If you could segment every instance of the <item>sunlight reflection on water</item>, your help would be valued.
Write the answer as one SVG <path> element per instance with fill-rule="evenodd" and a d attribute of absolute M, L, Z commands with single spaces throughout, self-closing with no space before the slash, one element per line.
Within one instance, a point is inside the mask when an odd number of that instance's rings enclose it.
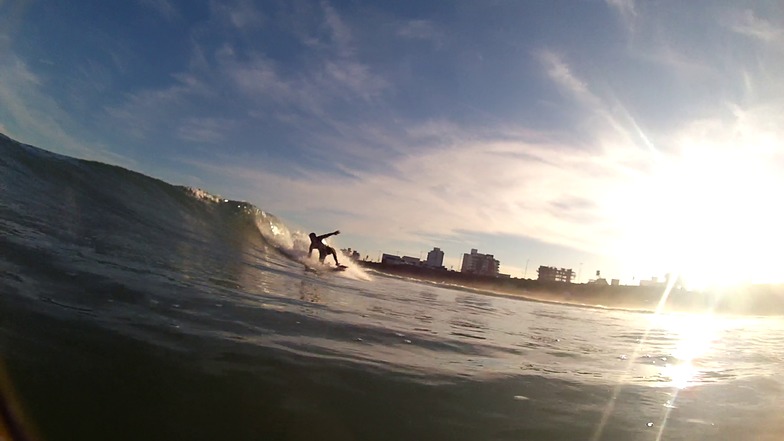
<path fill-rule="evenodd" d="M 673 363 L 665 363 L 662 375 L 670 380 L 667 386 L 682 389 L 696 383 L 701 373 L 699 361 L 711 355 L 714 343 L 726 326 L 722 319 L 712 315 L 685 315 L 657 315 L 651 316 L 652 326 L 663 328 L 674 334 L 675 347 L 672 351 Z"/>

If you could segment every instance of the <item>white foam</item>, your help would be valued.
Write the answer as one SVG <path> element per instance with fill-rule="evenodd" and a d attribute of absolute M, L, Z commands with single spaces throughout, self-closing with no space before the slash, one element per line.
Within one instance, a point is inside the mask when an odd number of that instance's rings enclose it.
<path fill-rule="evenodd" d="M 220 196 L 212 194 L 206 191 L 199 188 L 189 187 L 185 187 L 186 191 L 191 195 L 201 200 L 216 203 L 224 202 L 228 202 L 228 200 L 223 198 Z"/>
<path fill-rule="evenodd" d="M 356 280 L 371 281 L 372 277 L 360 266 L 354 262 L 352 262 L 344 271 L 337 273 L 343 277 L 344 277 Z"/>

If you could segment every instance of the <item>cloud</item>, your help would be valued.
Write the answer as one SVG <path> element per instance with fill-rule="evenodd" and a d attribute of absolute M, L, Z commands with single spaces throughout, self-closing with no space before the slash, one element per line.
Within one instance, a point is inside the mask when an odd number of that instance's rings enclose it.
<path fill-rule="evenodd" d="M 626 28 L 630 30 L 634 30 L 634 23 L 638 15 L 636 8 L 635 0 L 605 0 L 607 4 L 618 12 L 621 17 Z"/>
<path fill-rule="evenodd" d="M 305 48 L 300 55 L 296 70 L 286 62 L 274 58 L 253 46 L 247 46 L 239 42 L 212 38 L 222 32 L 193 32 L 191 62 L 178 73 L 171 75 L 170 84 L 155 88 L 138 89 L 126 94 L 122 103 L 103 107 L 112 122 L 136 138 L 143 139 L 164 134 L 173 135 L 182 140 L 210 143 L 223 139 L 227 132 L 217 121 L 253 127 L 276 125 L 276 132 L 290 132 L 279 138 L 298 145 L 304 150 L 315 150 L 330 133 L 356 131 L 351 125 L 364 119 L 366 109 L 376 106 L 379 99 L 392 86 L 385 78 L 357 59 L 352 46 L 351 30 L 333 7 L 324 1 L 313 18 L 328 32 L 323 42 L 329 47 Z M 228 19 L 236 14 L 253 15 L 243 12 L 251 3 L 236 2 L 228 6 L 213 4 L 213 19 L 206 27 L 210 29 L 224 29 Z M 246 141 L 262 128 L 241 132 Z M 321 153 L 313 151 L 315 158 Z"/>
<path fill-rule="evenodd" d="M 0 55 L 9 49 L 12 42 L 12 38 L 17 35 L 22 24 L 22 20 L 26 11 L 24 10 L 29 7 L 31 2 L 27 1 L 16 1 L 12 2 L 0 3 L 0 28 Z"/>
<path fill-rule="evenodd" d="M 677 42 L 668 42 L 662 41 L 652 47 L 650 47 L 645 51 L 639 51 L 636 55 L 638 58 L 652 61 L 668 69 L 669 73 L 679 78 L 684 78 L 691 81 L 704 81 L 708 80 L 715 81 L 719 79 L 720 73 L 715 70 L 717 66 L 711 65 L 711 61 L 706 58 L 687 53 L 680 49 Z"/>
<path fill-rule="evenodd" d="M 324 16 L 324 25 L 329 31 L 331 37 L 331 41 L 339 56 L 346 58 L 352 57 L 354 51 L 352 45 L 352 35 L 349 27 L 344 22 L 336 10 L 326 1 L 322 1 L 321 4 Z"/>
<path fill-rule="evenodd" d="M 579 100 L 588 104 L 592 104 L 597 101 L 596 97 L 591 94 L 585 82 L 575 76 L 570 67 L 563 59 L 560 55 L 552 51 L 546 50 L 539 52 L 538 56 L 544 67 L 549 78 L 555 82 L 559 87 Z"/>
<path fill-rule="evenodd" d="M 55 99 L 43 90 L 47 80 L 31 71 L 26 63 L 10 53 L 0 64 L 0 94 L 1 112 L 6 122 L 3 129 L 8 135 L 21 141 L 54 151 L 73 156 L 101 160 L 112 161 L 116 163 L 133 164 L 130 160 L 115 154 L 99 143 L 87 142 L 70 135 L 77 124 Z"/>
<path fill-rule="evenodd" d="M 260 55 L 255 55 L 250 61 L 242 62 L 237 60 L 230 48 L 224 48 L 221 67 L 225 76 L 242 92 L 255 96 L 266 98 L 279 104 L 283 104 L 302 101 L 308 105 L 313 104 L 312 100 L 291 84 L 292 79 L 285 79 L 278 74 L 275 62 Z"/>
<path fill-rule="evenodd" d="M 310 71 L 303 71 L 295 76 L 284 77 L 275 62 L 260 55 L 256 55 L 251 60 L 244 62 L 233 58 L 224 60 L 222 68 L 227 78 L 231 80 L 241 93 L 278 104 L 296 108 L 302 112 L 320 115 L 324 106 L 331 102 L 355 99 L 369 100 L 379 95 L 387 86 L 386 81 L 374 75 L 367 66 L 357 62 L 324 60 L 322 65 Z"/>
<path fill-rule="evenodd" d="M 194 117 L 188 118 L 176 129 L 176 136 L 182 140 L 203 143 L 215 143 L 223 140 L 227 131 L 229 131 L 236 125 L 235 121 L 224 118 L 203 118 Z"/>
<path fill-rule="evenodd" d="M 252 1 L 246 0 L 237 0 L 232 2 L 227 2 L 211 1 L 210 6 L 213 14 L 221 21 L 229 24 L 234 28 L 243 32 L 247 32 L 261 28 L 265 25 L 268 19 L 264 13 L 257 8 Z"/>
<path fill-rule="evenodd" d="M 324 67 L 327 77 L 319 77 L 328 80 L 320 83 L 326 88 L 333 88 L 336 92 L 336 96 L 344 90 L 348 91 L 351 96 L 358 97 L 365 100 L 369 100 L 380 95 L 390 85 L 387 81 L 381 77 L 374 74 L 368 66 L 359 62 L 353 61 L 345 61 L 341 62 L 327 61 Z"/>
<path fill-rule="evenodd" d="M 409 148 L 408 155 L 383 159 L 389 164 L 385 171 L 368 172 L 358 168 L 350 168 L 350 177 L 326 173 L 322 170 L 309 170 L 294 178 L 283 175 L 262 164 L 246 165 L 219 165 L 215 162 L 195 164 L 215 175 L 230 174 L 238 179 L 238 191 L 247 196 L 266 195 L 269 199 L 257 201 L 263 209 L 285 216 L 304 217 L 311 212 L 319 212 L 320 220 L 326 223 L 338 222 L 353 233 L 370 237 L 389 236 L 401 241 L 426 241 L 431 237 L 460 236 L 469 232 L 539 238 L 543 241 L 596 252 L 617 227 L 606 217 L 604 197 L 633 172 L 628 152 L 620 153 L 609 150 L 603 154 L 573 151 L 557 144 L 516 140 L 475 139 L 458 135 L 450 145 L 437 149 L 432 147 L 420 148 L 413 138 L 397 140 Z M 284 188 L 288 197 L 282 200 L 261 189 Z M 643 155 L 637 154 L 636 161 L 645 161 Z M 422 134 L 430 129 L 416 130 L 412 133 Z"/>
<path fill-rule="evenodd" d="M 278 113 L 294 113 L 314 116 L 326 121 L 332 118 L 329 108 L 339 108 L 340 112 L 351 111 L 344 103 L 358 100 L 368 103 L 383 95 L 392 85 L 384 78 L 374 73 L 369 66 L 352 59 L 328 58 L 317 58 L 312 61 L 309 68 L 287 75 L 282 70 L 278 63 L 259 53 L 250 56 L 245 60 L 235 56 L 231 50 L 224 50 L 220 60 L 220 69 L 225 79 L 244 97 L 254 100 L 253 111 L 258 112 L 275 104 L 274 111 Z"/>
<path fill-rule="evenodd" d="M 172 4 L 170 0 L 139 0 L 140 4 L 154 10 L 166 19 L 171 21 L 179 18 L 180 14 L 176 7 Z"/>
<path fill-rule="evenodd" d="M 209 95 L 209 90 L 201 81 L 194 77 L 186 74 L 173 76 L 173 84 L 161 89 L 148 89 L 128 94 L 124 103 L 116 106 L 108 106 L 104 109 L 107 115 L 118 125 L 135 137 L 143 139 L 162 126 L 172 129 L 172 116 L 176 114 L 187 115 L 190 101 L 196 97 Z"/>
<path fill-rule="evenodd" d="M 410 20 L 402 24 L 398 29 L 396 33 L 399 37 L 412 40 L 422 40 L 431 42 L 437 49 L 443 46 L 445 40 L 445 36 L 443 32 L 437 28 L 435 24 L 430 20 L 416 19 L 414 20 Z"/>
<path fill-rule="evenodd" d="M 609 93 L 602 96 L 592 91 L 587 82 L 575 74 L 571 66 L 565 61 L 563 57 L 551 51 L 540 51 L 538 55 L 546 74 L 565 95 L 567 99 L 575 100 L 567 108 L 576 114 L 587 135 L 594 137 L 586 139 L 588 145 L 605 142 L 608 136 L 612 138 L 621 137 L 631 147 L 635 146 L 647 149 L 653 148 L 650 140 L 627 110 L 626 106 Z"/>
<path fill-rule="evenodd" d="M 736 33 L 750 37 L 769 43 L 776 43 L 780 44 L 784 42 L 784 29 L 776 26 L 766 19 L 757 17 L 753 10 L 748 9 L 736 14 L 731 17 L 729 26 Z"/>

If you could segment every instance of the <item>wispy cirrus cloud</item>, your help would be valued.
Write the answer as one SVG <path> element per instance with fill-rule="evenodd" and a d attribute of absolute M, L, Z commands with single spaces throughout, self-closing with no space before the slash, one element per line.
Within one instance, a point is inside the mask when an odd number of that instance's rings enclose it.
<path fill-rule="evenodd" d="M 539 58 L 543 65 L 547 74 L 559 87 L 579 100 L 590 105 L 595 104 L 597 99 L 589 90 L 585 82 L 576 76 L 571 68 L 564 60 L 562 56 L 553 51 L 545 50 L 538 53 Z"/>
<path fill-rule="evenodd" d="M 397 138 L 398 148 L 408 150 L 408 155 L 384 157 L 387 167 L 370 171 L 350 166 L 344 176 L 312 170 L 295 178 L 281 174 L 259 163 L 255 165 L 203 163 L 197 165 L 206 171 L 220 175 L 230 173 L 243 181 L 237 191 L 256 194 L 261 188 L 285 188 L 289 198 L 261 200 L 262 208 L 288 217 L 305 217 L 309 212 L 328 206 L 338 212 L 351 214 L 333 218 L 329 211 L 320 214 L 320 223 L 339 222 L 355 234 L 371 236 L 389 236 L 401 240 L 416 241 L 435 236 L 460 236 L 468 232 L 538 238 L 547 242 L 593 251 L 617 228 L 607 216 L 602 197 L 636 170 L 633 166 L 646 158 L 641 154 L 631 161 L 629 152 L 618 153 L 609 148 L 604 153 L 576 152 L 535 135 L 534 140 L 480 138 L 449 123 L 428 125 L 411 129 L 411 137 Z M 444 130 L 451 132 L 451 141 L 439 147 L 435 139 L 441 138 Z M 363 201 L 360 208 L 354 201 Z"/>
<path fill-rule="evenodd" d="M 11 2 L 0 3 L 0 54 L 2 54 L 10 49 L 13 37 L 18 30 L 22 22 L 26 10 L 29 6 L 29 2 L 21 1 Z"/>
<path fill-rule="evenodd" d="M 173 129 L 172 115 L 187 115 L 187 109 L 191 100 L 195 97 L 209 94 L 209 88 L 195 77 L 187 75 L 176 75 L 173 79 L 174 83 L 165 88 L 159 89 L 147 89 L 127 94 L 123 103 L 119 105 L 105 107 L 106 114 L 119 126 L 135 137 L 143 139 L 161 126 Z"/>
<path fill-rule="evenodd" d="M 409 20 L 401 24 L 397 30 L 396 35 L 405 39 L 429 41 L 437 48 L 443 47 L 446 39 L 445 33 L 439 29 L 437 25 L 430 20 L 420 19 L 415 19 L 413 20 Z"/>
<path fill-rule="evenodd" d="M 561 55 L 551 51 L 541 51 L 538 55 L 546 74 L 568 99 L 573 100 L 573 105 L 569 106 L 585 129 L 586 133 L 594 138 L 589 138 L 588 142 L 593 144 L 605 142 L 609 135 L 612 138 L 618 136 L 625 140 L 630 147 L 639 146 L 650 148 L 651 144 L 649 140 L 629 113 L 624 105 L 611 95 L 607 96 L 598 94 L 592 90 L 588 82 L 580 77 Z"/>
<path fill-rule="evenodd" d="M 329 30 L 329 34 L 331 38 L 331 46 L 341 58 L 349 58 L 353 56 L 354 50 L 352 42 L 353 38 L 352 33 L 350 29 L 343 20 L 337 11 L 325 0 L 320 3 L 323 13 L 323 25 Z"/>
<path fill-rule="evenodd" d="M 211 1 L 210 6 L 213 14 L 219 22 L 224 22 L 229 24 L 235 29 L 246 32 L 261 28 L 268 22 L 268 17 L 257 7 L 255 3 L 249 0 L 235 0 L 230 2 L 222 1 Z"/>
<path fill-rule="evenodd" d="M 731 15 L 728 25 L 733 32 L 760 40 L 769 43 L 780 43 L 784 42 L 784 28 L 776 25 L 770 21 L 760 17 L 751 9 L 747 9 Z"/>
<path fill-rule="evenodd" d="M 635 22 L 638 16 L 635 0 L 605 0 L 610 7 L 617 11 L 621 18 L 625 27 L 629 30 L 634 30 Z"/>
<path fill-rule="evenodd" d="M 371 66 L 359 60 L 355 53 L 351 30 L 332 6 L 325 2 L 321 3 L 321 28 L 328 31 L 319 38 L 320 33 L 315 31 L 311 34 L 300 35 L 301 41 L 311 48 L 304 56 L 303 68 L 295 72 L 286 71 L 283 64 L 260 51 L 240 55 L 229 45 L 224 46 L 217 55 L 218 69 L 226 83 L 235 88 L 241 96 L 253 101 L 253 114 L 260 115 L 267 111 L 274 112 L 276 118 L 290 119 L 299 115 L 312 115 L 329 125 L 337 113 L 351 112 L 353 108 L 345 105 L 350 102 L 371 103 L 384 95 L 393 86 L 386 78 L 374 71 Z"/>
<path fill-rule="evenodd" d="M 235 57 L 233 49 L 227 46 L 221 50 L 220 61 L 221 73 L 235 86 L 243 93 L 248 93 L 252 97 L 263 98 L 279 104 L 289 104 L 302 105 L 310 107 L 316 105 L 313 98 L 295 86 L 296 78 L 285 78 L 278 70 L 276 62 L 259 54 L 254 54 L 248 61 L 240 61 Z"/>
<path fill-rule="evenodd" d="M 386 79 L 356 57 L 351 29 L 329 3 L 323 1 L 319 7 L 321 28 L 327 32 L 315 32 L 304 38 L 314 49 L 304 55 L 303 68 L 295 72 L 286 70 L 284 64 L 261 51 L 247 48 L 237 49 L 234 44 L 226 42 L 214 53 L 207 52 L 198 41 L 194 41 L 191 69 L 173 77 L 173 84 L 162 88 L 142 90 L 129 94 L 125 104 L 107 109 L 112 116 L 124 120 L 137 136 L 141 136 L 162 119 L 150 116 L 159 116 L 167 109 L 177 108 L 191 95 L 197 94 L 209 88 L 232 91 L 237 97 L 236 104 L 245 103 L 249 107 L 246 113 L 259 115 L 273 111 L 278 118 L 285 118 L 286 113 L 312 115 L 322 118 L 329 118 L 331 114 L 328 109 L 333 106 L 348 109 L 340 103 L 357 100 L 368 103 L 380 96 L 392 86 Z M 219 24 L 234 16 L 253 17 L 261 14 L 247 11 L 253 4 L 246 2 L 238 2 L 227 5 L 214 5 L 213 12 Z M 181 79 L 189 78 L 190 84 Z"/>
<path fill-rule="evenodd" d="M 644 55 L 636 55 L 643 59 L 650 60 L 669 69 L 670 73 L 680 78 L 685 78 L 693 80 L 700 80 L 711 79 L 715 80 L 718 74 L 715 69 L 705 57 L 697 56 L 685 52 L 679 48 L 677 42 L 661 41 L 648 48 Z"/>
<path fill-rule="evenodd" d="M 325 87 L 332 88 L 335 94 L 340 94 L 344 91 L 348 91 L 350 95 L 356 97 L 366 100 L 370 100 L 382 94 L 390 85 L 385 79 L 378 75 L 374 74 L 372 70 L 369 66 L 357 61 L 347 61 L 341 62 L 327 61 L 324 66 L 324 72 L 329 75 L 326 77 L 320 77 L 323 81 L 318 81 Z"/>
<path fill-rule="evenodd" d="M 236 121 L 226 118 L 207 118 L 191 117 L 184 120 L 176 130 L 176 136 L 181 140 L 203 143 L 215 143 L 224 140 L 227 132 L 233 129 L 236 125 Z"/>
<path fill-rule="evenodd" d="M 47 80 L 32 71 L 22 60 L 10 54 L 0 64 L 0 101 L 2 105 L 0 113 L 5 121 L 3 129 L 8 135 L 21 141 L 72 156 L 102 160 L 127 165 L 134 163 L 129 159 L 113 153 L 102 144 L 83 140 L 71 135 L 78 125 L 56 100 L 43 90 Z"/>
<path fill-rule="evenodd" d="M 170 0 L 139 0 L 140 4 L 146 7 L 150 8 L 168 20 L 174 20 L 180 18 L 180 13 Z"/>
<path fill-rule="evenodd" d="M 329 31 L 329 39 L 327 43 L 331 49 L 326 56 L 315 51 L 313 55 L 321 60 L 318 64 L 319 68 L 309 74 L 309 78 L 305 80 L 308 84 L 307 88 L 321 89 L 330 91 L 336 96 L 343 96 L 347 91 L 349 95 L 367 100 L 378 95 L 386 89 L 390 84 L 379 75 L 373 72 L 370 66 L 361 62 L 357 57 L 353 42 L 354 38 L 350 26 L 346 24 L 335 8 L 324 0 L 321 4 L 323 15 L 322 23 Z M 329 53 L 335 53 L 336 57 L 329 57 Z"/>

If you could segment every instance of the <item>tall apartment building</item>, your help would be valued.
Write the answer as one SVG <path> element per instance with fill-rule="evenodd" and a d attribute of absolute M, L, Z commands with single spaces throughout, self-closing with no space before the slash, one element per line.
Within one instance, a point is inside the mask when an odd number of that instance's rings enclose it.
<path fill-rule="evenodd" d="M 477 249 L 471 249 L 471 254 L 464 254 L 461 268 L 461 272 L 496 277 L 498 276 L 500 262 L 495 259 L 493 255 L 478 253 Z"/>
<path fill-rule="evenodd" d="M 434 249 L 427 254 L 426 266 L 434 268 L 439 268 L 443 266 L 444 252 L 440 248 L 434 247 Z"/>

